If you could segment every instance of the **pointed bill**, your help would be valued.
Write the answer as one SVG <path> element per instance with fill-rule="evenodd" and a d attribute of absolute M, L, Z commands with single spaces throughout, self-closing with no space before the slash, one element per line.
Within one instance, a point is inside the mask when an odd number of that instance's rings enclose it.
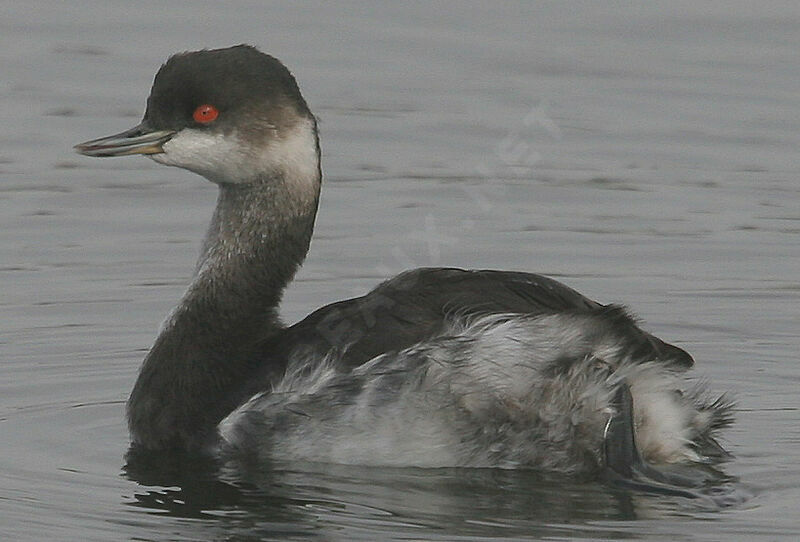
<path fill-rule="evenodd" d="M 81 154 L 94 157 L 108 157 L 140 154 L 144 155 L 164 153 L 162 145 L 171 139 L 176 132 L 167 130 L 154 131 L 144 123 L 134 127 L 121 133 L 88 141 L 74 146 L 75 150 Z"/>

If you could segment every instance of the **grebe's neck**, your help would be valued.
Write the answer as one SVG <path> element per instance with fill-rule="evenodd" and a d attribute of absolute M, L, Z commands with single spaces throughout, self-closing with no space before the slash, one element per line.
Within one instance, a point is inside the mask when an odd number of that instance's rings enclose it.
<path fill-rule="evenodd" d="M 252 182 L 221 183 L 218 201 L 198 263 L 194 279 L 178 307 L 174 310 L 144 362 L 128 403 L 129 426 L 134 444 L 152 449 L 200 447 L 213 435 L 218 422 L 245 398 L 236 395 L 257 364 L 270 363 L 255 357 L 255 347 L 263 339 L 284 329 L 278 317 L 278 307 L 283 291 L 305 258 L 309 245 L 316 213 L 321 179 L 318 146 L 314 131 L 314 167 L 292 167 L 292 160 L 283 160 L 281 169 L 273 168 Z"/>
<path fill-rule="evenodd" d="M 226 333 L 252 335 L 247 330 L 253 325 L 262 325 L 267 321 L 277 322 L 276 311 L 284 289 L 304 260 L 309 247 L 317 205 L 318 193 L 311 201 L 295 202 L 285 179 L 273 179 L 269 182 L 254 186 L 237 184 L 221 185 L 217 205 L 198 261 L 194 279 L 184 300 L 202 304 L 204 314 L 220 325 L 230 325 Z"/>

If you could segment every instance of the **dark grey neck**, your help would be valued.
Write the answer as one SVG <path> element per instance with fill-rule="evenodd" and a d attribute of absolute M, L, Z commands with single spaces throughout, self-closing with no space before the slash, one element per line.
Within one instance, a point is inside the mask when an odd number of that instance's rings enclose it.
<path fill-rule="evenodd" d="M 258 364 L 269 363 L 254 355 L 258 343 L 283 329 L 277 312 L 283 291 L 303 261 L 309 247 L 318 200 L 320 177 L 313 179 L 298 179 L 280 175 L 250 183 L 220 185 L 219 199 L 192 283 L 179 306 L 174 310 L 144 362 L 139 377 L 128 401 L 129 426 L 134 444 L 153 449 L 178 448 L 189 449 L 201 446 L 212 436 L 219 421 L 245 398 L 236 395 Z"/>

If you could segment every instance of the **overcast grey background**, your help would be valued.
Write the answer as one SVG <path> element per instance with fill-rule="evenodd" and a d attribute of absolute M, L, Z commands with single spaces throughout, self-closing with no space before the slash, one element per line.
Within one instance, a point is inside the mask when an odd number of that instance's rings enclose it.
<path fill-rule="evenodd" d="M 0 493 L 0 535 L 9 540 L 364 539 L 516 539 L 544 537 L 674 540 L 793 540 L 800 492 L 798 327 L 800 203 L 797 154 L 800 137 L 800 13 L 795 4 L 705 3 L 425 3 L 30 2 L 0 3 Z M 321 122 L 325 183 L 316 233 L 307 263 L 286 295 L 283 313 L 292 322 L 320 305 L 360 293 L 407 267 L 433 265 L 519 269 L 550 274 L 602 302 L 625 302 L 655 333 L 693 352 L 698 373 L 720 391 L 731 390 L 739 402 L 738 420 L 725 439 L 736 458 L 727 468 L 740 504 L 725 509 L 661 497 L 614 497 L 598 484 L 541 480 L 531 473 L 345 469 L 294 465 L 269 473 L 262 493 L 227 499 L 217 486 L 190 488 L 140 485 L 121 474 L 127 442 L 122 408 L 143 355 L 187 283 L 215 195 L 214 187 L 199 177 L 140 158 L 93 160 L 72 154 L 72 144 L 127 128 L 139 120 L 155 69 L 174 51 L 243 43 L 255 44 L 288 64 Z"/>

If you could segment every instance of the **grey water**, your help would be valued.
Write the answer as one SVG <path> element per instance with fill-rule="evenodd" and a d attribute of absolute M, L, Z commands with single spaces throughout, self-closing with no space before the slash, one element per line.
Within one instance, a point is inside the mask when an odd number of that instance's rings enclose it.
<path fill-rule="evenodd" d="M 800 299 L 800 9 L 793 3 L 551 3 L 474 1 L 466 3 L 56 2 L 3 2 L 0 20 L 0 435 L 0 539 L 9 540 L 519 540 L 525 539 L 794 540 L 800 525 L 800 380 L 798 322 Z M 640 316 L 648 330 L 694 353 L 697 377 L 737 399 L 736 421 L 723 442 L 736 457 L 723 468 L 729 477 L 724 500 L 697 500 L 613 490 L 595 481 L 563 479 L 527 471 L 383 469 L 301 464 L 261 465 L 238 472 L 213 472 L 200 464 L 151 464 L 132 472 L 126 465 L 125 400 L 158 327 L 188 283 L 216 189 L 200 177 L 139 158 L 93 160 L 73 154 L 73 143 L 123 130 L 138 121 L 157 66 L 172 52 L 248 42 L 282 59 L 295 74 L 321 125 L 325 181 L 317 229 L 308 260 L 284 298 L 283 315 L 291 323 L 323 304 L 365 292 L 383 279 L 409 267 L 435 265 L 526 270 L 552 275 L 599 301 L 625 303 Z"/>

